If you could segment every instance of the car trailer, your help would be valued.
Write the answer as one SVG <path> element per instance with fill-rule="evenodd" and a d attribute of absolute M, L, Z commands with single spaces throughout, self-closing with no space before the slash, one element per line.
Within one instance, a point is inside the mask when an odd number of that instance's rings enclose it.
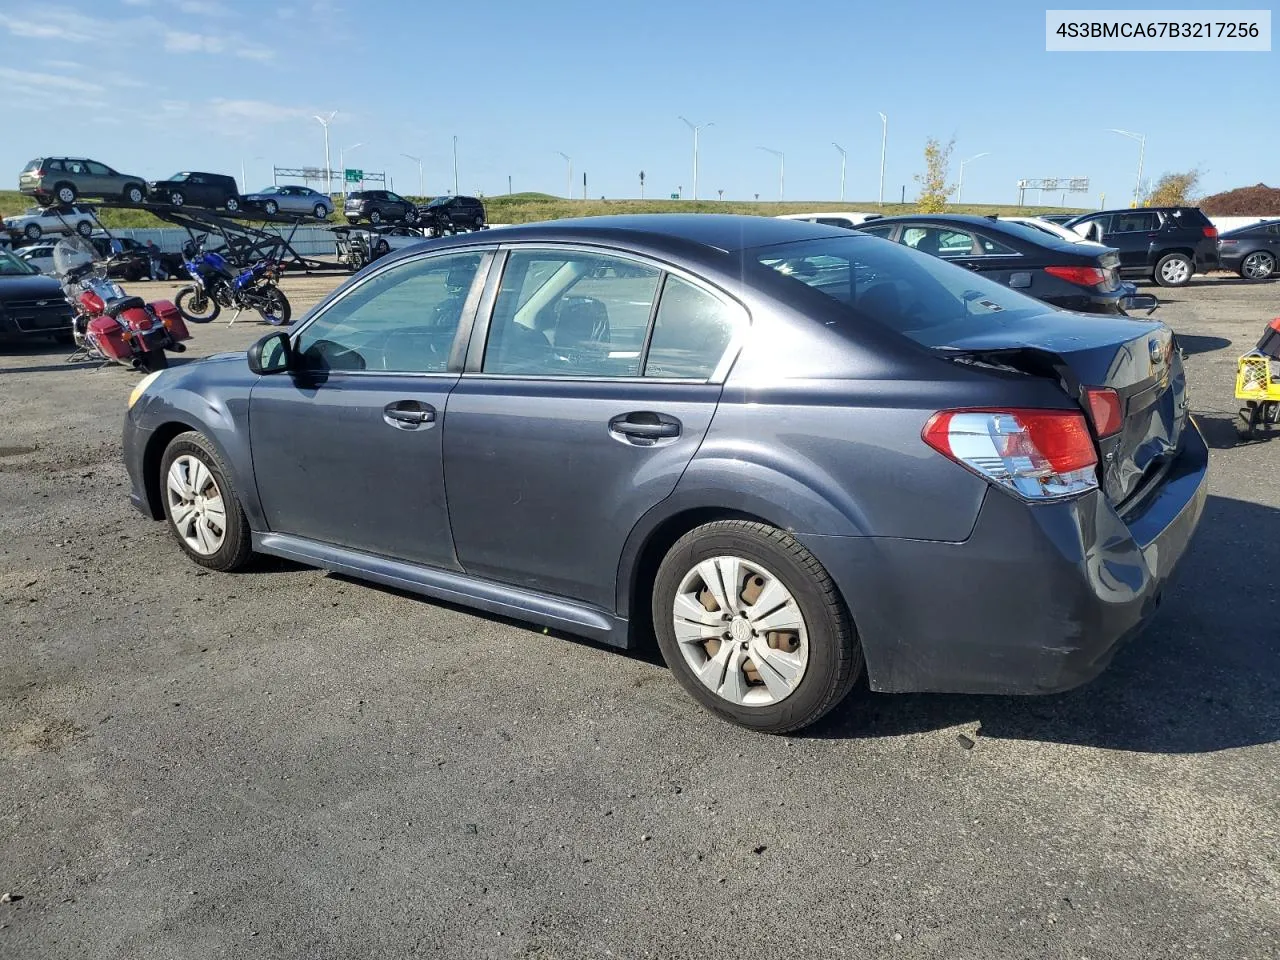
<path fill-rule="evenodd" d="M 133 204 L 120 200 L 103 200 L 95 202 L 79 201 L 81 208 L 91 210 L 99 227 L 110 237 L 112 232 L 102 224 L 98 211 L 110 209 L 144 210 L 162 221 L 184 229 L 193 243 L 201 242 L 211 234 L 222 238 L 226 255 L 236 266 L 247 266 L 260 259 L 276 259 L 288 268 L 308 274 L 341 272 L 346 269 L 341 263 L 301 255 L 292 244 L 298 227 L 307 224 L 322 224 L 328 222 L 310 217 L 294 215 L 269 215 L 260 210 L 243 210 L 235 214 L 183 205 L 179 206 L 147 202 Z M 55 207 L 49 211 L 63 219 Z"/>

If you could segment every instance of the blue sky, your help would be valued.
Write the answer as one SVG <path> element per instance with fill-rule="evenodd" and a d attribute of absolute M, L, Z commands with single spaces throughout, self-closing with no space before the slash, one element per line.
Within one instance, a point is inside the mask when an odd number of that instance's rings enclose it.
<path fill-rule="evenodd" d="M 86 155 L 153 179 L 191 168 L 239 174 L 244 162 L 252 189 L 270 181 L 270 166 L 324 165 L 324 135 L 312 114 L 338 111 L 331 128 L 332 163 L 349 144 L 348 166 L 387 171 L 398 191 L 417 193 L 418 166 L 400 154 L 422 155 L 428 194 L 452 188 L 451 138 L 458 136 L 459 188 L 465 194 L 531 190 L 565 193 L 565 153 L 572 155 L 578 195 L 586 171 L 589 196 L 637 197 L 639 170 L 646 172 L 646 197 L 691 190 L 692 137 L 678 116 L 716 123 L 701 134 L 699 192 L 703 198 L 777 199 L 779 161 L 760 146 L 785 151 L 787 200 L 838 200 L 840 159 L 832 141 L 848 149 L 847 198 L 874 200 L 878 186 L 882 110 L 889 118 L 885 199 L 914 195 L 925 137 L 956 138 L 955 161 L 988 152 L 965 169 L 964 197 L 971 202 L 1013 202 L 1019 177 L 1091 177 L 1090 205 L 1104 192 L 1109 206 L 1127 204 L 1136 174 L 1138 144 L 1106 130 L 1113 126 L 1147 134 L 1146 173 L 1200 167 L 1206 192 L 1263 181 L 1280 185 L 1280 134 L 1271 105 L 1280 68 L 1276 53 L 1046 53 L 1043 5 L 1020 0 L 737 2 L 686 0 L 482 0 L 470 3 L 402 0 L 94 0 L 4 1 L 0 9 L 0 169 L 16 173 L 34 155 Z M 1167 7 L 1130 1 L 1124 8 Z"/>

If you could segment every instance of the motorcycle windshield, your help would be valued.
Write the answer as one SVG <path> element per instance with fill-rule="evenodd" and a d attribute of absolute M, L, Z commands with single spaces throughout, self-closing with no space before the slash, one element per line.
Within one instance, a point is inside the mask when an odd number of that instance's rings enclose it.
<path fill-rule="evenodd" d="M 73 235 L 59 241 L 55 246 L 53 252 L 53 271 L 56 276 L 63 277 L 72 272 L 98 261 L 97 251 L 89 241 L 78 235 Z"/>

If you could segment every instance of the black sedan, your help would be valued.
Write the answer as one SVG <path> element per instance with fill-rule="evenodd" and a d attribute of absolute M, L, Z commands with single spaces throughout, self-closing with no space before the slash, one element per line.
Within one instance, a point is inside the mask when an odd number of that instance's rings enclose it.
<path fill-rule="evenodd" d="M 1021 225 L 986 217 L 955 215 L 908 215 L 879 219 L 857 227 L 861 231 L 888 239 L 949 261 L 1054 306 L 1080 312 L 1121 315 L 1132 309 L 1152 309 L 1155 305 L 1154 298 L 1136 295 L 1119 277 L 1119 257 L 1115 250 L 1098 244 L 1069 242 Z"/>
<path fill-rule="evenodd" d="M 425 241 L 375 262 L 318 304 L 294 329 L 274 332 L 242 355 L 224 354 L 152 374 L 132 394 L 122 443 L 135 506 L 167 527 L 194 564 L 224 572 L 242 568 L 259 552 L 627 647 L 655 636 L 674 677 L 705 707 L 756 730 L 781 732 L 809 725 L 842 699 L 865 670 L 871 690 L 1043 693 L 1075 686 L 1102 671 L 1119 641 L 1145 624 L 1196 527 L 1207 493 L 1207 448 L 1187 410 L 1182 362 L 1168 327 L 1154 321 L 1069 315 L 938 259 L 844 228 L 757 217 L 665 214 L 552 221 Z"/>
<path fill-rule="evenodd" d="M 53 337 L 57 339 L 71 339 L 71 314 L 58 281 L 42 274 L 32 266 L 6 250 L 0 250 L 0 338 Z"/>
<path fill-rule="evenodd" d="M 1280 255 L 1280 219 L 1253 224 L 1223 233 L 1219 238 L 1218 246 L 1221 269 L 1236 271 L 1242 278 L 1254 280 L 1270 279 L 1275 276 Z"/>

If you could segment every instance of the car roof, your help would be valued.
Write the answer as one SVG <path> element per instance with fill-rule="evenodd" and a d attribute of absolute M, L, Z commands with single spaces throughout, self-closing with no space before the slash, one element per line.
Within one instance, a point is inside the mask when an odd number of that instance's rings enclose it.
<path fill-rule="evenodd" d="M 671 247 L 692 244 L 727 252 L 824 237 L 850 237 L 850 231 L 797 220 L 782 220 L 771 217 L 727 214 L 634 214 L 576 218 L 508 226 L 501 231 L 502 242 L 529 240 L 587 240 L 636 243 L 656 248 Z M 483 233 L 469 235 L 484 237 Z"/>

